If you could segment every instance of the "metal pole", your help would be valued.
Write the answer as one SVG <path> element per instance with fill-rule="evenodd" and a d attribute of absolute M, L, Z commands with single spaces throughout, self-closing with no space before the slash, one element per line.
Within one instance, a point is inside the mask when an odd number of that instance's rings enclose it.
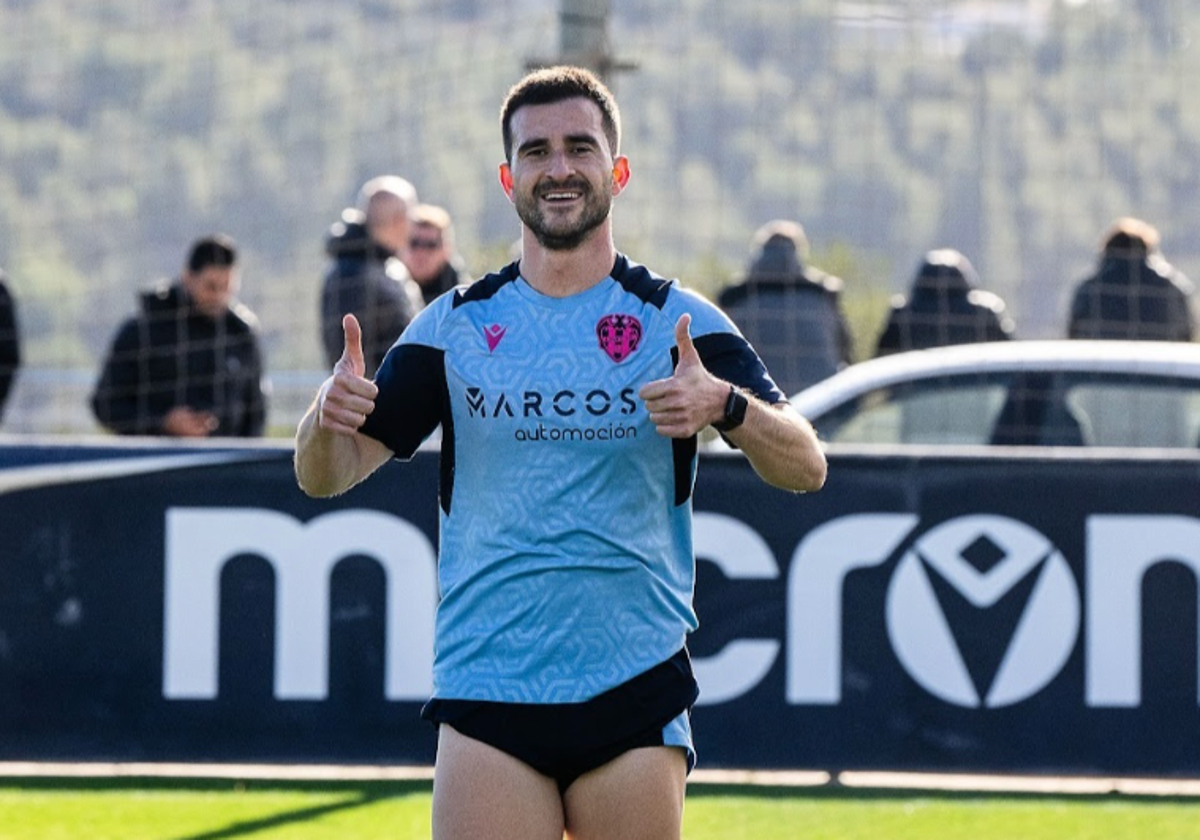
<path fill-rule="evenodd" d="M 610 12 L 610 0 L 562 0 L 560 11 L 560 55 L 565 62 L 590 69 L 602 77 L 606 76 L 612 65 L 608 37 L 608 23 Z"/>
<path fill-rule="evenodd" d="M 609 37 L 609 23 L 611 15 L 611 0 L 561 0 L 559 15 L 560 29 L 558 56 L 551 59 L 540 58 L 527 60 L 526 65 L 528 70 L 555 64 L 567 64 L 584 67 L 593 71 L 612 87 L 617 73 L 637 69 L 637 62 L 618 60 L 613 54 Z"/>

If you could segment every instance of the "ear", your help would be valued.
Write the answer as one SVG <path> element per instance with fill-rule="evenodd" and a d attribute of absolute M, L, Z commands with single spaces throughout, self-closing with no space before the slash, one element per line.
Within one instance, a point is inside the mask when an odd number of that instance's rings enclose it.
<path fill-rule="evenodd" d="M 628 160 L 625 156 L 618 156 L 614 162 L 612 173 L 613 175 L 613 196 L 619 194 L 627 185 L 631 176 L 631 172 Z"/>
<path fill-rule="evenodd" d="M 506 162 L 499 165 L 499 181 L 506 195 L 511 201 L 513 196 L 514 186 L 513 178 L 509 164 Z"/>

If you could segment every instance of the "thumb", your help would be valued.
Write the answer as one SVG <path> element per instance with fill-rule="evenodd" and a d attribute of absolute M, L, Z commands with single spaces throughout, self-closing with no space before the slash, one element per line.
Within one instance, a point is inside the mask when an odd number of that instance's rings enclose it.
<path fill-rule="evenodd" d="M 700 362 L 699 357 L 690 335 L 690 327 L 691 315 L 685 313 L 680 317 L 675 326 L 675 341 L 679 351 L 678 365 L 682 365 L 686 362 L 690 364 Z"/>
<path fill-rule="evenodd" d="M 353 314 L 348 313 L 344 317 L 342 322 L 345 339 L 345 345 L 341 359 L 348 362 L 353 373 L 361 378 L 365 373 L 365 362 L 362 344 L 362 331 L 359 323 Z"/>

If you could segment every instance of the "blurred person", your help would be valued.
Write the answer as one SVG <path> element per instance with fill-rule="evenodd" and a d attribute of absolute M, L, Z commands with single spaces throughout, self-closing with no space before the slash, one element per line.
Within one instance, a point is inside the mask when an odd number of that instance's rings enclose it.
<path fill-rule="evenodd" d="M 1096 271 L 1078 285 L 1073 296 L 1068 326 L 1068 337 L 1073 338 L 1191 341 L 1195 336 L 1195 290 L 1189 279 L 1163 258 L 1160 249 L 1160 234 L 1153 226 L 1139 219 L 1125 217 L 1114 221 L 1104 236 Z"/>
<path fill-rule="evenodd" d="M 198 239 L 192 246 L 179 281 L 160 283 L 141 295 L 141 311 L 119 326 L 91 400 L 96 419 L 105 427 L 119 434 L 156 435 L 183 437 L 250 437 L 264 433 L 267 394 L 257 318 L 236 299 L 239 283 L 236 244 L 228 236 L 216 235 Z"/>
<path fill-rule="evenodd" d="M 810 248 L 803 227 L 795 221 L 775 220 L 761 227 L 754 235 L 754 254 L 744 281 L 723 290 L 717 302 L 756 349 L 782 390 L 790 395 L 833 374 L 852 361 L 851 336 L 840 305 L 841 280 L 806 264 Z"/>
<path fill-rule="evenodd" d="M 1179 341 L 1188 342 L 1195 339 L 1195 289 L 1189 279 L 1162 256 L 1160 232 L 1146 221 L 1130 217 L 1117 218 L 1105 233 L 1099 251 L 1098 264 L 1094 273 L 1079 283 L 1073 295 L 1067 330 L 1070 339 Z M 1189 419 L 1183 405 L 1166 393 L 1147 389 L 1101 399 L 1096 393 L 1083 389 L 1074 398 L 1080 409 L 1088 415 L 1095 436 L 1102 441 L 1118 438 L 1130 422 L 1138 423 L 1142 440 L 1167 446 L 1185 436 Z"/>
<path fill-rule="evenodd" d="M 908 295 L 897 295 L 892 299 L 889 317 L 877 343 L 875 356 L 910 350 L 949 345 L 1005 340 L 1013 337 L 1014 327 L 1003 300 L 997 295 L 980 289 L 977 273 L 968 259 L 957 250 L 945 248 L 927 252 L 917 270 Z"/>
<path fill-rule="evenodd" d="M 322 338 L 327 363 L 332 366 L 341 355 L 343 341 L 341 324 L 344 314 L 354 314 L 362 327 L 369 376 L 374 373 L 389 348 L 423 305 L 422 297 L 403 260 L 409 246 L 412 216 L 418 205 L 417 192 L 410 182 L 397 176 L 385 175 L 367 181 L 360 190 L 357 207 L 344 210 L 339 221 L 331 226 L 326 242 L 326 252 L 333 262 L 324 279 L 320 307 Z"/>
<path fill-rule="evenodd" d="M 471 279 L 465 270 L 455 248 L 454 228 L 448 211 L 438 205 L 422 204 L 417 207 L 412 219 L 412 234 L 409 240 L 405 261 L 410 273 L 420 289 L 425 306 L 429 304 L 438 296 L 461 284 L 469 283 Z"/>
<path fill-rule="evenodd" d="M 437 299 L 413 321 L 370 381 L 356 319 L 344 318 L 344 352 L 298 427 L 295 465 L 298 483 L 311 496 L 337 496 L 394 458 L 408 459 L 438 424 L 442 424 L 439 569 L 433 696 L 421 714 L 439 726 L 432 820 L 435 840 L 476 839 L 679 837 L 687 773 L 694 759 L 689 715 L 697 690 L 685 643 L 694 627 L 691 509 L 698 432 L 712 424 L 745 453 L 764 481 L 796 492 L 820 488 L 826 463 L 812 428 L 787 402 L 750 346 L 715 305 L 616 252 L 610 210 L 630 179 L 629 159 L 619 153 L 619 115 L 610 91 L 586 69 L 559 67 L 532 72 L 510 90 L 500 115 L 505 155 L 499 179 L 522 224 L 520 261 Z"/>
<path fill-rule="evenodd" d="M 20 350 L 20 340 L 15 301 L 8 286 L 6 274 L 0 269 L 0 416 L 1 418 L 16 376 L 21 361 Z"/>

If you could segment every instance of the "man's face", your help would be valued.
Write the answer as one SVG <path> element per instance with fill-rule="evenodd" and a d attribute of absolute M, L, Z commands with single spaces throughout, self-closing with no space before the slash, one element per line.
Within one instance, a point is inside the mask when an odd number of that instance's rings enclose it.
<path fill-rule="evenodd" d="M 625 182 L 615 175 L 613 155 L 604 134 L 599 106 L 585 98 L 573 98 L 550 104 L 522 106 L 512 116 L 513 160 L 502 167 L 501 178 L 521 220 L 543 247 L 552 250 L 572 250 L 608 219 L 614 198 Z M 618 164 L 623 168 L 627 165 L 622 157 Z M 512 183 L 504 181 L 506 170 Z"/>
<path fill-rule="evenodd" d="M 399 256 L 403 256 L 408 246 L 409 229 L 408 210 L 402 199 L 390 193 L 376 193 L 369 201 L 367 209 L 367 225 L 370 238 L 389 251 Z"/>
<path fill-rule="evenodd" d="M 197 272 L 185 271 L 183 277 L 183 284 L 194 309 L 204 315 L 214 319 L 221 317 L 228 309 L 237 288 L 237 279 L 236 268 L 209 266 Z"/>
<path fill-rule="evenodd" d="M 414 279 L 423 285 L 431 281 L 435 278 L 449 258 L 441 230 L 434 224 L 417 223 L 413 227 L 413 233 L 408 244 L 406 263 Z"/>

